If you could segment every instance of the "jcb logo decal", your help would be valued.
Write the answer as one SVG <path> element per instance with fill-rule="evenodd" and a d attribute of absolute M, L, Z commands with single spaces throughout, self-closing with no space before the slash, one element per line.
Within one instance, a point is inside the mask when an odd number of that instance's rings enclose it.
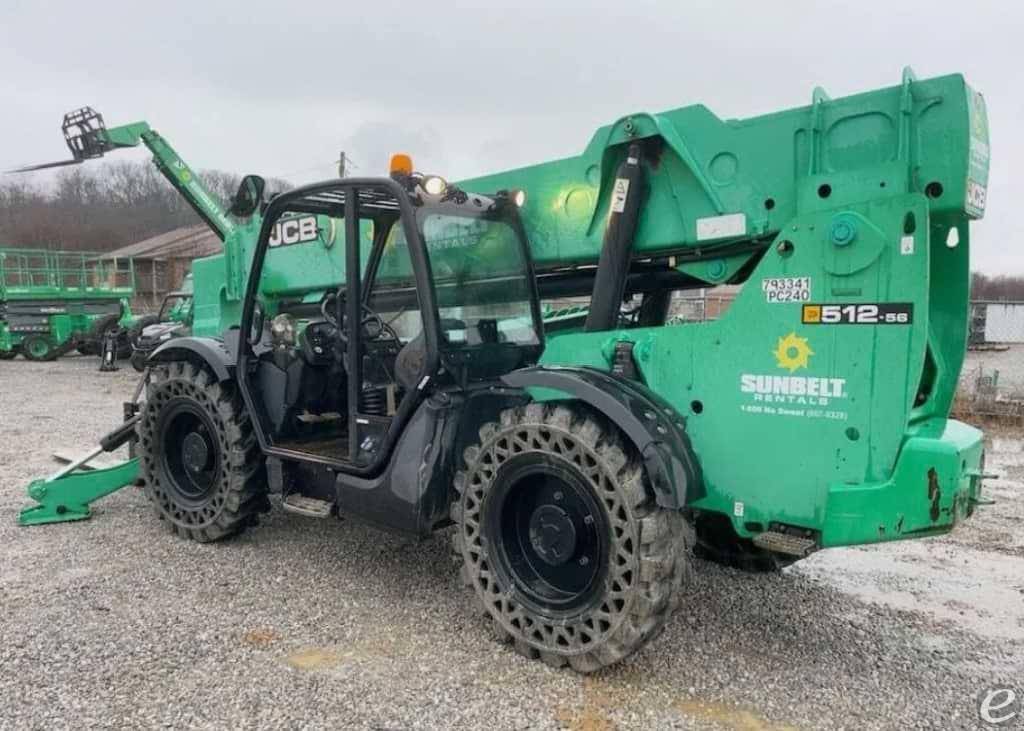
<path fill-rule="evenodd" d="M 271 248 L 307 242 L 315 240 L 320 236 L 316 216 L 307 216 L 278 221 L 273 228 L 268 243 Z"/>

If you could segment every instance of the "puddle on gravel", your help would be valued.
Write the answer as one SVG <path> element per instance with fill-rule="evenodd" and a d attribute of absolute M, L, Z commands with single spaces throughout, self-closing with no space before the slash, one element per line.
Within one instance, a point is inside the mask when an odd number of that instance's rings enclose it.
<path fill-rule="evenodd" d="M 795 731 L 795 727 L 786 725 L 777 725 L 748 710 L 733 707 L 723 704 L 692 699 L 677 702 L 674 707 L 685 716 L 692 719 L 716 724 L 725 728 L 740 731 Z"/>
<path fill-rule="evenodd" d="M 641 695 L 640 686 L 612 682 L 596 677 L 584 677 L 582 683 L 582 697 L 579 705 L 558 707 L 554 715 L 556 722 L 569 731 L 609 731 L 617 727 L 610 713 L 616 709 L 627 709 L 631 706 L 649 708 L 649 704 Z M 795 727 L 776 724 L 748 709 L 691 697 L 673 702 L 668 710 L 680 714 L 690 720 L 736 731 L 795 731 Z"/>
<path fill-rule="evenodd" d="M 242 637 L 242 643 L 256 647 L 266 647 L 281 638 L 279 634 L 274 630 L 270 628 L 259 628 L 245 632 Z"/>
<path fill-rule="evenodd" d="M 294 668 L 309 671 L 313 671 L 331 668 L 342 662 L 343 658 L 339 653 L 325 648 L 304 648 L 287 655 L 284 659 L 287 664 Z"/>
<path fill-rule="evenodd" d="M 300 670 L 311 671 L 327 671 L 347 665 L 360 665 L 363 672 L 377 672 L 386 673 L 395 661 L 415 653 L 406 641 L 389 635 L 379 636 L 370 635 L 358 638 L 343 645 L 301 647 L 290 652 L 282 658 L 285 664 Z"/>

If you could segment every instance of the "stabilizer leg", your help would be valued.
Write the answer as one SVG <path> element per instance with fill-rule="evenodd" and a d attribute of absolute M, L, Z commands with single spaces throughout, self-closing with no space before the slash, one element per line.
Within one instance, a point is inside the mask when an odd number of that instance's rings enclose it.
<path fill-rule="evenodd" d="M 138 476 L 138 459 L 132 459 L 111 467 L 87 471 L 75 471 L 103 452 L 112 452 L 134 437 L 134 428 L 139 418 L 135 416 L 101 439 L 100 444 L 94 451 L 80 460 L 67 466 L 49 478 L 33 481 L 28 488 L 28 496 L 38 504 L 23 509 L 19 515 L 19 524 L 23 526 L 80 520 L 90 517 L 90 503 L 135 482 Z"/>
<path fill-rule="evenodd" d="M 88 519 L 91 513 L 88 504 L 135 482 L 138 475 L 138 459 L 132 459 L 112 467 L 84 472 L 74 472 L 50 479 L 33 481 L 28 488 L 28 496 L 39 504 L 23 509 L 19 515 L 19 525 L 25 526 Z"/>

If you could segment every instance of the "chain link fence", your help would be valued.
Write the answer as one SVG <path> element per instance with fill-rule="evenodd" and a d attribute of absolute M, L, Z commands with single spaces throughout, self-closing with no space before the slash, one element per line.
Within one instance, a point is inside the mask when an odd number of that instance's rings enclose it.
<path fill-rule="evenodd" d="M 954 407 L 954 414 L 960 418 L 968 420 L 972 417 L 993 418 L 1024 426 L 1024 344 L 1005 346 L 998 350 L 970 350 L 961 373 L 958 391 Z"/>
<path fill-rule="evenodd" d="M 1024 302 L 996 301 L 979 301 L 971 301 L 970 317 L 969 346 L 973 349 L 999 349 L 1018 344 L 1024 344 Z"/>
<path fill-rule="evenodd" d="M 1024 426 L 1024 302 L 984 301 L 971 301 L 967 356 L 962 371 L 953 414 L 965 419 L 978 418 L 997 419 Z"/>

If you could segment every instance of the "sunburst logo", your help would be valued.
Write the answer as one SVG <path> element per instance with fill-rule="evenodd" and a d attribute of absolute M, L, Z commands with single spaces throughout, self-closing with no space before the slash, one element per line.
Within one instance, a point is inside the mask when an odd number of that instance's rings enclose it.
<path fill-rule="evenodd" d="M 786 336 L 779 338 L 776 349 L 773 351 L 779 368 L 787 369 L 790 373 L 809 366 L 809 359 L 814 353 L 811 349 L 806 338 L 798 336 L 794 331 Z"/>

